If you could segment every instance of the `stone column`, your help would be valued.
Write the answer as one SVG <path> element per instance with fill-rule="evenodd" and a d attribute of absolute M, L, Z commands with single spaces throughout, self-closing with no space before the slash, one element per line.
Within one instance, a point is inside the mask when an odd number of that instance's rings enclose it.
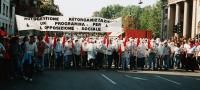
<path fill-rule="evenodd" d="M 193 0 L 193 4 L 192 17 L 192 30 L 191 34 L 193 34 L 191 36 L 192 38 L 195 37 L 196 33 L 196 29 L 197 31 L 196 26 L 197 21 L 196 23 L 197 18 L 196 14 L 197 16 L 197 0 Z"/>
<path fill-rule="evenodd" d="M 178 2 L 176 5 L 176 15 L 175 19 L 176 17 L 175 21 L 175 25 L 178 25 L 176 24 L 180 23 L 180 4 Z"/>
<path fill-rule="evenodd" d="M 170 16 L 171 12 L 171 9 L 169 4 L 168 6 L 168 15 L 167 19 L 168 17 L 167 21 L 168 25 L 167 23 L 167 38 L 171 37 L 170 36 L 170 31 L 171 27 L 170 29 L 171 24 L 170 26 L 171 17 L 170 19 L 171 14 Z"/>
<path fill-rule="evenodd" d="M 175 22 L 174 18 L 175 19 L 174 11 L 175 11 L 173 7 L 171 6 L 173 5 L 168 5 L 168 17 L 167 22 L 168 20 L 167 29 L 167 38 L 169 38 L 173 36 L 173 26 Z"/>
<path fill-rule="evenodd" d="M 186 34 L 189 34 L 188 29 L 188 25 L 189 11 L 189 7 L 187 6 L 189 6 L 187 1 L 185 1 L 184 4 L 184 16 L 183 29 L 183 37 L 184 35 L 187 39 L 188 35 Z"/>

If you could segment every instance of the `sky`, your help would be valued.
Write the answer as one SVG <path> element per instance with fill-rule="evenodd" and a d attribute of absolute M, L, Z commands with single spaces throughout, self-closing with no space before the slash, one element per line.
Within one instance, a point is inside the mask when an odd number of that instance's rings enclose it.
<path fill-rule="evenodd" d="M 92 14 L 93 12 L 101 10 L 101 8 L 105 7 L 110 5 L 117 4 L 124 6 L 133 5 L 141 5 L 141 7 L 143 7 L 147 5 L 151 5 L 156 3 L 159 0 L 142 0 L 143 2 L 143 4 L 138 4 L 140 0 L 54 0 L 56 5 L 58 5 L 61 12 L 64 16 L 68 16 L 81 17 L 88 17 L 92 16 Z"/>

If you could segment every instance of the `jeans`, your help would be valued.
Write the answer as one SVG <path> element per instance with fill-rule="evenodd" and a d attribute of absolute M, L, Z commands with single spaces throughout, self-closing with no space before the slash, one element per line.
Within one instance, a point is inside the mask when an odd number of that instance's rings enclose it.
<path fill-rule="evenodd" d="M 169 60 L 170 56 L 168 55 L 164 55 L 163 58 L 164 63 L 164 67 L 165 69 L 169 68 Z"/>
<path fill-rule="evenodd" d="M 179 69 L 180 67 L 180 62 L 181 58 L 179 54 L 176 54 L 174 57 L 174 65 L 178 67 Z"/>
<path fill-rule="evenodd" d="M 128 69 L 129 61 L 130 61 L 130 57 L 128 57 L 122 56 L 122 68 L 124 69 Z"/>
<path fill-rule="evenodd" d="M 56 65 L 57 69 L 59 66 L 60 68 L 62 64 L 62 60 L 61 55 L 62 57 L 61 52 L 57 52 L 55 53 L 56 57 Z"/>
<path fill-rule="evenodd" d="M 68 63 L 72 61 L 72 55 L 65 55 L 64 58 L 64 63 Z"/>
<path fill-rule="evenodd" d="M 109 68 L 111 68 L 113 60 L 113 56 L 111 55 L 107 55 L 108 67 Z"/>
<path fill-rule="evenodd" d="M 49 68 L 49 53 L 45 54 L 44 55 L 44 66 L 45 68 Z"/>
<path fill-rule="evenodd" d="M 70 64 L 72 60 L 72 55 L 65 55 L 64 58 L 64 63 L 65 67 L 68 67 L 66 68 L 70 67 Z"/>
<path fill-rule="evenodd" d="M 23 59 L 22 60 L 22 64 L 21 62 L 22 66 L 25 62 L 28 64 L 32 64 L 32 61 L 33 57 L 31 53 L 24 53 Z"/>
<path fill-rule="evenodd" d="M 149 65 L 149 69 L 153 68 L 154 69 L 155 68 L 156 58 L 156 54 L 154 53 L 150 53 L 148 59 Z"/>
<path fill-rule="evenodd" d="M 40 57 L 38 57 L 37 60 L 37 62 L 36 62 L 38 70 L 43 70 L 44 68 L 44 56 Z"/>

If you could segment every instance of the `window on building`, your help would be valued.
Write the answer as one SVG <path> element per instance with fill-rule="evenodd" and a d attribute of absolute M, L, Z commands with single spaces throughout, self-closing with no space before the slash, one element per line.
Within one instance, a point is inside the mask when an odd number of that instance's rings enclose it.
<path fill-rule="evenodd" d="M 5 24 L 5 28 L 6 32 L 8 28 L 7 26 L 9 25 Z"/>
<path fill-rule="evenodd" d="M 6 15 L 8 18 L 8 6 L 6 6 Z"/>
<path fill-rule="evenodd" d="M 12 11 L 13 13 L 13 9 L 11 5 L 10 8 L 10 18 L 14 17 L 11 15 L 13 15 Z"/>
<path fill-rule="evenodd" d="M 12 29 L 12 25 L 10 23 L 9 27 L 11 31 Z"/>
<path fill-rule="evenodd" d="M 2 27 L 5 28 L 4 23 L 2 23 Z"/>
<path fill-rule="evenodd" d="M 5 4 L 3 4 L 3 15 L 5 15 Z"/>

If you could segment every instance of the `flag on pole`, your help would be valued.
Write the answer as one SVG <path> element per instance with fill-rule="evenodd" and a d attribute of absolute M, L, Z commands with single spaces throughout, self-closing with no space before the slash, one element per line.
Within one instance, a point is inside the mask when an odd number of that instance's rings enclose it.
<path fill-rule="evenodd" d="M 56 46 L 57 41 L 56 32 L 54 35 L 53 48 L 57 47 Z"/>
<path fill-rule="evenodd" d="M 62 41 L 62 46 L 64 47 L 66 42 L 66 38 L 65 34 L 63 34 Z"/>
<path fill-rule="evenodd" d="M 7 32 L 0 28 L 0 37 L 7 36 Z"/>
<path fill-rule="evenodd" d="M 74 42 L 73 41 L 74 33 L 72 31 L 71 36 L 72 44 L 72 48 L 74 48 Z"/>
<path fill-rule="evenodd" d="M 148 40 L 148 49 L 152 48 L 151 47 L 151 43 L 149 38 Z"/>
<path fill-rule="evenodd" d="M 120 40 L 122 40 L 122 35 L 119 35 L 118 38 Z"/>
<path fill-rule="evenodd" d="M 122 50 L 121 45 L 119 45 L 118 50 L 118 54 L 121 58 Z"/>
<path fill-rule="evenodd" d="M 110 40 L 108 36 L 107 37 L 107 44 L 106 42 L 107 49 L 110 43 Z"/>
<path fill-rule="evenodd" d="M 137 46 L 139 46 L 140 42 L 140 38 L 138 38 L 137 41 Z"/>
<path fill-rule="evenodd" d="M 49 39 L 48 32 L 45 32 L 45 42 L 48 43 L 49 43 Z"/>
<path fill-rule="evenodd" d="M 126 36 L 125 38 L 124 45 L 126 48 L 126 44 L 128 41 L 128 37 Z"/>

